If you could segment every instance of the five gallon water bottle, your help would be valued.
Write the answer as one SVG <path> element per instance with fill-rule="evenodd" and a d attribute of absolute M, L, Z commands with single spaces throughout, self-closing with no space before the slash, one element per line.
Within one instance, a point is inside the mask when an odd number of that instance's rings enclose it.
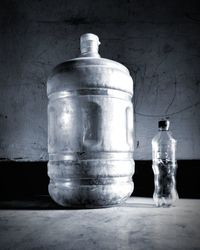
<path fill-rule="evenodd" d="M 152 155 L 153 165 L 152 165 L 154 173 L 154 182 L 155 188 L 153 196 L 154 201 L 157 207 L 161 206 L 166 207 L 172 206 L 177 198 L 176 183 L 176 171 L 177 167 L 176 158 L 176 140 L 172 136 L 170 130 L 169 132 L 169 127 L 170 123 L 168 119 L 158 121 L 159 132 L 155 136 L 152 141 Z"/>
<path fill-rule="evenodd" d="M 67 61 L 57 66 L 52 72 L 48 79 L 47 86 L 47 92 L 49 100 L 48 109 L 48 151 L 49 155 L 48 170 L 48 174 L 50 178 L 49 188 L 49 192 L 52 198 L 58 203 L 67 207 L 102 207 L 111 206 L 122 202 L 130 196 L 133 190 L 132 176 L 134 172 L 133 149 L 133 108 L 132 104 L 133 86 L 133 82 L 128 70 L 126 67 L 119 63 L 105 58 L 101 58 L 98 52 L 99 39 L 95 34 L 88 33 L 81 36 L 80 45 L 81 52 L 79 57 Z"/>

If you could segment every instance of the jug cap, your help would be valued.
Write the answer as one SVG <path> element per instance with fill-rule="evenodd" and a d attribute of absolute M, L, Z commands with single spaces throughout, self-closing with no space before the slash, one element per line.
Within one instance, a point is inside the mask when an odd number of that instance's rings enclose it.
<path fill-rule="evenodd" d="M 80 39 L 80 43 L 81 57 L 100 57 L 99 53 L 98 52 L 98 48 L 100 44 L 99 37 L 97 35 L 90 33 L 86 33 L 82 35 L 81 35 Z"/>

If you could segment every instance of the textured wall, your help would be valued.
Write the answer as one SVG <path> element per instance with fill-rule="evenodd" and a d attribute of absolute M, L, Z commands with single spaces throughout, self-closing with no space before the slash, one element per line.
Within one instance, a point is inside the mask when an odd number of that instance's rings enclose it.
<path fill-rule="evenodd" d="M 29 160 L 47 160 L 47 114 L 46 79 L 52 68 L 59 63 L 79 55 L 79 36 L 86 32 L 93 32 L 99 36 L 102 44 L 100 48 L 101 56 L 116 60 L 128 67 L 135 83 L 135 159 L 151 159 L 151 140 L 157 130 L 157 120 L 165 115 L 171 118 L 173 135 L 178 139 L 178 159 L 200 159 L 200 19 L 200 10 L 198 6 L 198 1 L 154 1 L 108 0 L 96 1 L 42 0 L 28 1 L 24 0 L 16 1 L 1 1 L 0 12 L 0 158 L 4 159 Z"/>

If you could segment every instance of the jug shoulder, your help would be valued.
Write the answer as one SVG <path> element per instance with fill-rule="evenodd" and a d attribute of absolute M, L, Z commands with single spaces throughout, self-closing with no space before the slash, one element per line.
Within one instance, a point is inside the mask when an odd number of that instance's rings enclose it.
<path fill-rule="evenodd" d="M 47 94 L 49 95 L 53 93 L 68 90 L 72 90 L 92 88 L 104 88 L 115 89 L 123 91 L 133 95 L 133 81 L 131 77 L 127 68 L 123 65 L 119 63 L 108 59 L 102 58 L 82 57 L 84 58 L 79 57 L 79 58 L 72 59 L 60 64 L 54 68 L 48 79 L 47 84 Z"/>

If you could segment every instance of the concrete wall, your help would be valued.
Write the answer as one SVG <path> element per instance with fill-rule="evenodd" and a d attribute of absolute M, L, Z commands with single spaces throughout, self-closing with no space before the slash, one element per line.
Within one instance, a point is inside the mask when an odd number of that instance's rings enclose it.
<path fill-rule="evenodd" d="M 47 160 L 47 113 L 46 80 L 52 68 L 59 63 L 79 55 L 79 36 L 86 32 L 93 32 L 99 36 L 102 44 L 100 48 L 101 56 L 116 60 L 128 67 L 135 83 L 135 159 L 151 159 L 151 139 L 157 131 L 157 120 L 165 116 L 169 116 L 172 124 L 171 126 L 174 136 L 178 141 L 178 159 L 200 159 L 200 39 L 200 12 L 198 8 L 198 1 L 159 1 L 139 0 L 135 1 L 127 0 L 104 0 L 100 1 L 88 0 L 84 1 L 54 0 L 9 0 L 0 2 L 0 125 L 0 158 L 30 161 Z"/>

